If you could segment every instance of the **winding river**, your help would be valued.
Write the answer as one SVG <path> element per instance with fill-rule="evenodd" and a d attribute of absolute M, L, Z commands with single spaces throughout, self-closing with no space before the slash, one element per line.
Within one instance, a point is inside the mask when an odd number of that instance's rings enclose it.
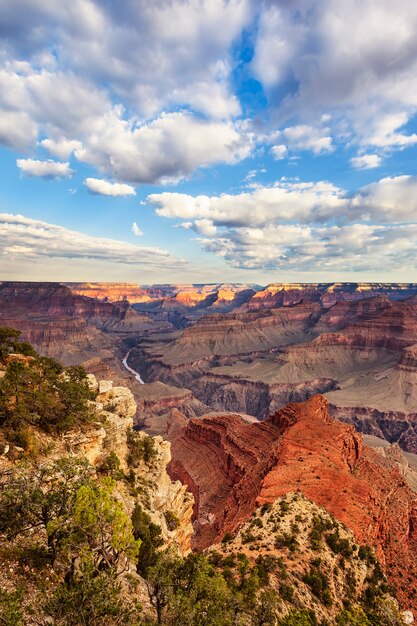
<path fill-rule="evenodd" d="M 145 383 L 142 379 L 139 373 L 137 372 L 132 368 L 128 365 L 127 361 L 131 352 L 133 348 L 131 348 L 127 353 L 123 359 L 122 362 L 123 366 L 132 374 L 133 374 L 136 380 L 141 384 L 145 384 Z"/>

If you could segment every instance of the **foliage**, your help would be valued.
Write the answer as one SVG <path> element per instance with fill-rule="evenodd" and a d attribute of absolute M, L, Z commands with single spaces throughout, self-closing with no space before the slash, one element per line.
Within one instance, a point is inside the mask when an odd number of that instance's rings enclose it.
<path fill-rule="evenodd" d="M 0 362 L 4 363 L 8 355 L 12 353 L 18 353 L 27 356 L 36 356 L 37 354 L 33 347 L 29 343 L 17 341 L 21 333 L 19 330 L 8 327 L 0 327 Z"/>
<path fill-rule="evenodd" d="M 27 425 L 37 426 L 48 432 L 60 433 L 88 422 L 94 418 L 88 403 L 92 396 L 88 386 L 86 371 L 80 366 L 64 368 L 53 359 L 39 356 L 34 350 L 27 359 L 8 359 L 5 376 L 0 382 L 0 426 L 15 434 Z M 11 347 L 21 350 L 27 354 L 33 350 L 29 344 L 17 344 L 4 339 L 5 329 L 0 329 L 0 356 L 5 353 L 9 354 Z"/>
<path fill-rule="evenodd" d="M 115 496 L 115 482 L 109 478 L 105 478 L 99 484 L 91 481 L 79 487 L 75 495 L 69 514 L 58 517 L 47 525 L 48 534 L 57 532 L 63 534 L 63 540 L 59 545 L 61 557 L 70 563 L 72 573 L 77 557 L 81 556 L 86 569 L 87 565 L 91 572 L 111 571 L 118 573 L 126 568 L 129 562 L 137 556 L 140 545 L 140 540 L 136 540 L 133 535 L 133 526 L 130 518 L 125 512 L 122 502 L 118 501 Z"/>
<path fill-rule="evenodd" d="M 22 588 L 14 592 L 9 592 L 0 590 L 0 624 L 6 626 L 23 626 L 23 614 L 21 608 L 21 603 L 23 592 Z"/>
<path fill-rule="evenodd" d="M 169 510 L 164 513 L 164 515 L 167 527 L 170 531 L 173 531 L 179 527 L 180 523 L 180 521 L 176 514 L 171 510 Z"/>
<path fill-rule="evenodd" d="M 105 571 L 94 575 L 88 572 L 83 572 L 83 575 L 68 582 L 64 582 L 58 586 L 52 596 L 46 600 L 43 608 L 47 616 L 53 619 L 53 623 L 57 626 L 108 626 L 137 626 L 141 607 L 130 602 L 121 594 L 121 585 L 113 573 Z"/>
<path fill-rule="evenodd" d="M 337 617 L 336 622 L 337 626 L 372 626 L 362 608 L 358 607 L 354 607 L 356 608 L 341 611 Z"/>
<path fill-rule="evenodd" d="M 151 518 L 143 511 L 139 504 L 136 504 L 132 513 L 132 521 L 134 538 L 141 541 L 137 562 L 137 570 L 140 575 L 146 576 L 149 568 L 156 565 L 158 558 L 158 554 L 157 550 L 163 545 L 163 540 L 161 534 L 161 530 L 159 526 L 151 522 Z"/>
<path fill-rule="evenodd" d="M 314 626 L 318 623 L 313 612 L 305 610 L 301 611 L 292 611 L 285 617 L 279 621 L 279 626 Z"/>
<path fill-rule="evenodd" d="M 91 474 L 92 468 L 86 461 L 72 458 L 63 458 L 50 463 L 38 465 L 34 463 L 25 464 L 10 472 L 3 474 L 0 486 L 0 532 L 6 535 L 9 540 L 23 534 L 30 534 L 36 531 L 43 533 L 52 562 L 55 561 L 58 545 L 62 539 L 63 528 L 54 522 L 69 517 L 78 489 L 88 481 Z M 13 515 L 9 514 L 13 509 Z"/>
<path fill-rule="evenodd" d="M 302 579 L 310 588 L 313 594 L 321 600 L 326 606 L 330 606 L 332 604 L 332 600 L 331 595 L 329 589 L 329 582 L 327 576 L 316 566 L 312 566 L 309 572 L 304 575 Z"/>
<path fill-rule="evenodd" d="M 331 549 L 335 554 L 340 554 L 347 558 L 351 556 L 353 552 L 352 548 L 348 539 L 341 539 L 337 532 L 334 532 L 326 536 L 326 542 Z"/>
<path fill-rule="evenodd" d="M 128 460 L 128 465 L 137 468 L 143 462 L 148 465 L 154 460 L 157 455 L 157 451 L 154 439 L 149 436 L 145 436 L 133 430 L 129 429 L 127 433 L 127 443 L 129 451 Z"/>

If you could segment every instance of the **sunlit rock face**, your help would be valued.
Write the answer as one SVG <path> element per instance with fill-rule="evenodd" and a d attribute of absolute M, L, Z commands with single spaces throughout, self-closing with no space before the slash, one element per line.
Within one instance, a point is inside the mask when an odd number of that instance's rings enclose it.
<path fill-rule="evenodd" d="M 195 546 L 204 547 L 222 539 L 225 533 L 233 530 L 250 517 L 257 506 L 266 502 L 273 502 L 286 493 L 300 491 L 312 501 L 325 508 L 354 532 L 357 542 L 373 545 L 385 568 L 390 582 L 407 605 L 417 606 L 414 598 L 417 569 L 414 556 L 417 546 L 417 497 L 398 466 L 396 455 L 381 455 L 363 445 L 362 437 L 352 426 L 335 421 L 329 416 L 327 399 L 319 395 L 302 403 L 288 405 L 261 423 L 248 424 L 236 415 L 217 415 L 187 422 L 172 441 L 173 460 L 169 466 L 170 475 L 186 483 L 195 498 Z M 414 581 L 409 589 L 402 588 L 401 579 L 405 575 Z"/>

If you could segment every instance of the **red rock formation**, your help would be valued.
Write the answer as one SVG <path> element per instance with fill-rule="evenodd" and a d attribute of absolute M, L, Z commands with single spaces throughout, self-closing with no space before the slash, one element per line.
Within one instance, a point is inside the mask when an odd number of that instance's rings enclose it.
<path fill-rule="evenodd" d="M 169 469 L 171 477 L 183 480 L 196 496 L 196 547 L 208 546 L 247 519 L 258 505 L 272 501 L 286 493 L 300 490 L 311 500 L 324 507 L 354 532 L 358 542 L 372 544 L 400 598 L 417 609 L 417 598 L 411 596 L 417 592 L 417 564 L 414 556 L 417 550 L 417 498 L 410 490 L 397 466 L 388 462 L 362 444 L 362 438 L 352 426 L 335 421 L 329 416 L 326 400 L 320 395 L 302 403 L 288 405 L 263 422 L 250 425 L 234 415 L 209 417 L 199 420 L 191 420 L 172 442 L 173 459 Z M 403 576 L 412 583 L 406 587 L 399 583 Z"/>

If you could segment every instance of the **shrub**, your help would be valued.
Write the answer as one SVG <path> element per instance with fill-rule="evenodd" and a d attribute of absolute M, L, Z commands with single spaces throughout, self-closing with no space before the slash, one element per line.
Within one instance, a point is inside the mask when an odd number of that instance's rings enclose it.
<path fill-rule="evenodd" d="M 326 606 L 330 606 L 332 604 L 332 600 L 329 588 L 329 582 L 327 576 L 317 567 L 312 566 L 310 569 L 309 573 L 305 574 L 302 579 L 304 583 L 308 585 L 314 595 L 320 599 Z"/>
<path fill-rule="evenodd" d="M 285 601 L 291 602 L 293 597 L 294 592 L 294 588 L 290 585 L 285 583 L 281 583 L 279 588 L 279 592 L 282 599 Z"/>
<path fill-rule="evenodd" d="M 24 590 L 20 589 L 18 591 L 10 592 L 0 590 L 0 623 L 9 626 L 23 626 L 23 616 L 21 608 L 21 603 Z"/>
<path fill-rule="evenodd" d="M 82 367 L 69 367 L 64 369 L 58 362 L 52 359 L 38 356 L 35 352 L 31 359 L 23 360 L 12 360 L 8 362 L 5 375 L 0 382 L 0 427 L 6 428 L 12 431 L 22 430 L 25 426 L 37 426 L 50 433 L 61 433 L 74 427 L 83 425 L 93 420 L 94 415 L 88 403 L 92 396 L 88 384 L 86 372 Z M 30 352 L 30 344 L 23 344 L 22 348 L 26 353 Z M 0 351 L 5 351 L 4 341 Z"/>
<path fill-rule="evenodd" d="M 164 515 L 167 527 L 170 531 L 173 531 L 178 528 L 180 524 L 180 520 L 174 512 L 170 510 L 169 510 L 164 513 Z"/>
<path fill-rule="evenodd" d="M 157 455 L 157 451 L 154 439 L 148 435 L 143 436 L 136 431 L 129 429 L 127 433 L 127 443 L 129 451 L 128 464 L 136 468 L 143 462 L 148 466 Z"/>

